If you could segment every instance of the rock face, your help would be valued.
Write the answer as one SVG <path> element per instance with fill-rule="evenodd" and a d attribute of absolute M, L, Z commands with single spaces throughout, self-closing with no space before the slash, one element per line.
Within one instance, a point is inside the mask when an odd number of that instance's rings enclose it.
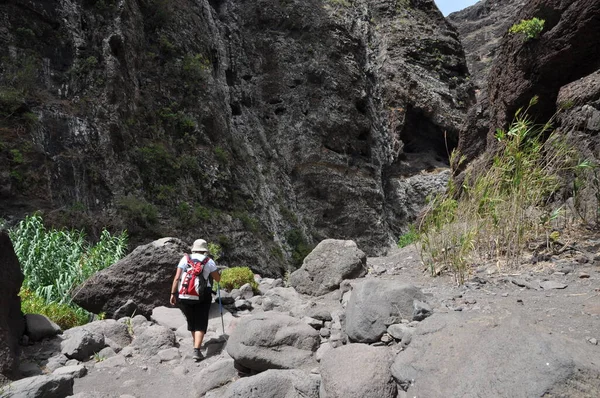
<path fill-rule="evenodd" d="M 382 280 L 366 279 L 357 285 L 352 292 L 346 311 L 346 332 L 351 341 L 362 343 L 372 343 L 378 341 L 389 325 L 396 323 L 402 319 L 412 319 L 414 310 L 414 300 L 424 300 L 424 296 L 420 289 L 410 285 L 403 285 L 391 280 Z"/>
<path fill-rule="evenodd" d="M 74 289 L 73 301 L 82 307 L 93 313 L 105 312 L 107 317 L 111 317 L 131 299 L 136 305 L 137 310 L 136 315 L 142 315 L 149 318 L 153 308 L 168 304 L 171 285 L 176 271 L 176 266 L 185 252 L 189 252 L 189 246 L 179 239 L 171 238 L 164 238 L 145 245 L 138 247 L 123 259 L 96 274 L 79 286 Z M 124 316 L 133 314 L 120 314 Z"/>
<path fill-rule="evenodd" d="M 16 0 L 0 4 L 0 47 L 9 49 L 2 62 L 1 92 L 2 169 L 13 171 L 0 173 L 0 210 L 10 218 L 38 209 L 63 209 L 47 215 L 52 223 L 87 228 L 93 236 L 101 225 L 127 229 L 135 245 L 162 236 L 179 236 L 189 241 L 201 236 L 225 246 L 224 262 L 244 262 L 267 276 L 281 275 L 291 263 L 298 266 L 313 244 L 325 238 L 352 239 L 370 255 L 383 252 L 405 230 L 424 201 L 408 178 L 448 165 L 446 145 L 452 150 L 467 107 L 473 99 L 463 52 L 454 28 L 444 19 L 432 0 L 400 1 L 263 0 L 256 2 L 189 0 L 174 2 L 141 0 L 68 2 L 32 0 Z"/>
<path fill-rule="evenodd" d="M 486 148 L 493 151 L 495 140 L 493 134 L 496 128 L 505 128 L 512 120 L 517 109 L 526 107 L 533 96 L 539 95 L 538 104 L 530 109 L 529 115 L 540 123 L 548 121 L 559 109 L 568 108 L 568 116 L 561 116 L 555 126 L 565 134 L 574 128 L 580 133 L 575 133 L 573 143 L 595 146 L 593 114 L 589 107 L 598 109 L 598 91 L 594 83 L 589 86 L 579 84 L 578 95 L 566 94 L 571 90 L 566 87 L 580 79 L 594 80 L 594 73 L 600 69 L 600 50 L 597 44 L 600 40 L 600 31 L 596 28 L 600 23 L 600 4 L 593 0 L 581 0 L 570 2 L 562 2 L 558 0 L 535 0 L 527 3 L 516 16 L 515 21 L 536 17 L 545 20 L 545 25 L 539 39 L 525 41 L 523 35 L 506 34 L 503 38 L 489 76 L 487 94 L 471 112 L 466 127 L 461 133 L 459 149 L 470 160 L 484 152 Z M 557 103 L 562 88 L 567 103 Z M 581 145 L 580 151 L 589 152 L 590 146 Z M 590 160 L 599 159 L 595 152 Z"/>
<path fill-rule="evenodd" d="M 352 241 L 347 241 L 327 239 L 318 244 L 316 248 L 306 257 L 301 268 L 294 272 L 290 276 L 290 283 L 298 292 L 315 296 L 322 295 L 339 288 L 341 282 L 345 279 L 353 279 L 366 275 L 366 254 L 356 246 L 356 243 Z"/>
<path fill-rule="evenodd" d="M 475 86 L 481 90 L 485 90 L 490 69 L 497 54 L 497 50 L 502 38 L 515 21 L 515 16 L 527 1 L 521 0 L 482 0 L 471 6 L 457 12 L 452 13 L 446 17 L 456 28 L 459 33 L 461 42 L 465 50 L 468 68 Z"/>
<path fill-rule="evenodd" d="M 17 368 L 17 361 L 19 350 L 19 341 L 25 329 L 25 320 L 21 311 L 21 306 L 20 299 L 18 295 L 23 281 L 23 275 L 11 241 L 9 237 L 4 231 L 0 231 L 0 385 L 5 377 L 12 378 Z"/>

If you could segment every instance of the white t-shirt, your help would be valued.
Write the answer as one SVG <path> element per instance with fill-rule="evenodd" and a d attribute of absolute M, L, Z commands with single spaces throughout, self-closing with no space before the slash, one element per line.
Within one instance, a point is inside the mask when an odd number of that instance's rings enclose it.
<path fill-rule="evenodd" d="M 202 276 L 203 278 L 207 279 L 207 286 L 211 286 L 209 276 L 211 272 L 217 271 L 217 267 L 214 261 L 211 258 L 205 265 L 203 269 Z M 178 264 L 178 268 L 180 268 L 184 271 L 186 271 L 188 266 L 187 263 L 187 259 L 184 255 Z M 189 256 L 193 259 L 203 261 L 206 256 L 200 253 L 193 253 Z"/>

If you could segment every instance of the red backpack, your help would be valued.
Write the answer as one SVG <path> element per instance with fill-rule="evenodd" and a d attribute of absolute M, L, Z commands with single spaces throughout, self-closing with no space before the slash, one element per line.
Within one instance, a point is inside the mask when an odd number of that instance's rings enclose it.
<path fill-rule="evenodd" d="M 202 260 L 193 259 L 186 253 L 187 264 L 187 268 L 184 272 L 186 274 L 181 277 L 178 295 L 179 300 L 185 303 L 198 303 L 203 302 L 205 291 L 207 287 L 207 280 L 202 275 L 204 267 L 208 262 L 211 259 L 207 256 Z"/>

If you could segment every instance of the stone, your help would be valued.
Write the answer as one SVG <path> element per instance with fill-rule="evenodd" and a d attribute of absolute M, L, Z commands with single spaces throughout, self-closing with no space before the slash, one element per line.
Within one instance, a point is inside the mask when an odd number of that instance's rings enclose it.
<path fill-rule="evenodd" d="M 201 370 L 198 374 L 194 376 L 192 383 L 197 397 L 203 396 L 209 391 L 218 388 L 229 383 L 238 377 L 238 373 L 234 366 L 234 360 L 229 358 L 218 361 Z"/>
<path fill-rule="evenodd" d="M 432 309 L 428 304 L 418 300 L 414 300 L 413 305 L 413 315 L 412 319 L 416 321 L 421 321 L 426 318 L 432 315 L 433 314 L 433 310 Z"/>
<path fill-rule="evenodd" d="M 83 365 L 74 365 L 70 366 L 66 366 L 55 369 L 52 373 L 52 374 L 57 375 L 70 375 L 74 377 L 75 378 L 79 378 L 84 377 L 87 373 L 87 368 Z"/>
<path fill-rule="evenodd" d="M 386 330 L 385 320 L 391 317 L 413 317 L 415 300 L 424 301 L 425 297 L 420 289 L 413 286 L 400 284 L 393 280 L 377 279 L 366 279 L 356 285 L 346 311 L 346 333 L 352 342 L 371 343 L 378 341 Z"/>
<path fill-rule="evenodd" d="M 269 369 L 290 369 L 314 365 L 315 361 L 313 353 L 318 348 L 320 339 L 317 331 L 305 323 L 295 318 L 275 312 L 265 312 L 242 318 L 230 337 L 227 346 L 227 352 L 236 362 L 245 367 L 259 372 Z"/>
<path fill-rule="evenodd" d="M 242 378 L 232 383 L 227 389 L 223 397 L 228 398 L 251 398 L 255 397 L 266 398 L 320 398 L 319 391 L 319 377 L 297 369 L 289 370 L 275 370 L 271 369 L 257 375 L 249 377 Z"/>
<path fill-rule="evenodd" d="M 250 300 L 254 295 L 253 289 L 251 285 L 249 283 L 245 283 L 247 284 L 242 285 L 239 290 L 240 290 L 240 295 L 243 299 L 248 300 Z"/>
<path fill-rule="evenodd" d="M 151 320 L 160 325 L 170 328 L 172 330 L 176 330 L 183 325 L 187 325 L 185 317 L 179 308 L 170 308 L 162 306 L 152 309 Z"/>
<path fill-rule="evenodd" d="M 23 274 L 18 260 L 14 251 L 13 245 L 8 235 L 5 231 L 0 231 L 0 385 L 4 376 L 10 378 L 15 378 L 18 368 L 18 359 L 20 351 L 19 342 L 25 330 L 25 321 L 22 314 L 19 293 L 23 279 Z"/>
<path fill-rule="evenodd" d="M 173 347 L 158 351 L 157 355 L 160 359 L 161 362 L 167 362 L 179 359 L 181 356 L 178 348 L 176 347 Z"/>
<path fill-rule="evenodd" d="M 301 268 L 293 272 L 290 276 L 290 283 L 298 292 L 315 296 L 320 296 L 325 294 L 338 288 L 343 280 L 357 278 L 366 275 L 366 254 L 358 248 L 355 242 L 348 240 L 340 240 L 328 239 L 319 243 L 315 249 L 305 258 Z"/>
<path fill-rule="evenodd" d="M 74 379 L 72 375 L 40 375 L 22 379 L 11 383 L 7 387 L 3 387 L 2 398 L 60 398 L 73 395 L 73 389 Z"/>
<path fill-rule="evenodd" d="M 396 398 L 397 388 L 390 369 L 393 358 L 387 347 L 374 347 L 364 344 L 349 344 L 330 351 L 321 361 L 322 388 L 325 392 L 327 398 Z"/>
<path fill-rule="evenodd" d="M 93 354 L 98 352 L 105 347 L 104 335 L 95 330 L 89 330 L 84 326 L 78 327 L 72 328 L 65 332 L 65 339 L 61 343 L 61 353 L 68 358 L 83 361 L 88 360 Z"/>
<path fill-rule="evenodd" d="M 403 340 L 412 335 L 415 329 L 406 325 L 402 324 L 393 324 L 395 325 L 390 325 L 387 329 L 387 333 L 389 333 L 394 339 L 399 340 Z"/>
<path fill-rule="evenodd" d="M 121 354 L 116 356 L 112 357 L 101 360 L 95 364 L 95 369 L 104 369 L 121 368 L 126 367 L 129 365 L 125 358 Z"/>
<path fill-rule="evenodd" d="M 569 285 L 555 281 L 544 281 L 539 284 L 541 288 L 545 290 L 558 289 L 564 289 Z"/>
<path fill-rule="evenodd" d="M 174 332 L 170 329 L 164 326 L 158 325 L 152 325 L 145 329 L 144 332 L 136 336 L 132 343 L 132 346 L 138 349 L 140 354 L 148 356 L 152 356 L 157 355 L 159 351 L 174 347 L 176 342 Z"/>
<path fill-rule="evenodd" d="M 40 367 L 36 363 L 30 362 L 21 362 L 18 369 L 21 376 L 24 377 L 28 377 L 40 375 L 42 374 L 42 371 Z"/>
<path fill-rule="evenodd" d="M 179 239 L 173 238 L 163 238 L 138 247 L 125 257 L 109 267 L 95 274 L 82 285 L 74 289 L 76 293 L 73 297 L 74 302 L 89 311 L 95 313 L 105 312 L 108 318 L 114 318 L 117 312 L 117 318 L 131 315 L 118 310 L 130 300 L 137 306 L 136 315 L 150 317 L 153 309 L 168 303 L 171 286 L 176 269 L 176 265 L 184 254 L 189 251 L 189 246 Z"/>
<path fill-rule="evenodd" d="M 25 317 L 27 328 L 26 330 L 30 340 L 34 342 L 39 341 L 45 338 L 52 337 L 62 332 L 61 328 L 55 323 L 45 316 L 40 314 L 26 314 Z"/>

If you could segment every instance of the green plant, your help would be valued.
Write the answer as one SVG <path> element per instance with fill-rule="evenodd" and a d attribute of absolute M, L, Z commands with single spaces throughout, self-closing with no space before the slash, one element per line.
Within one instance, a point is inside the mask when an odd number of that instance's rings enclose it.
<path fill-rule="evenodd" d="M 233 289 L 237 289 L 244 285 L 244 284 L 249 283 L 256 292 L 258 285 L 254 279 L 254 275 L 250 268 L 246 267 L 233 267 L 231 268 L 227 268 L 222 271 L 221 276 L 220 286 L 225 290 L 230 291 Z"/>
<path fill-rule="evenodd" d="M 217 243 L 209 242 L 208 245 L 209 252 L 210 256 L 214 261 L 218 261 L 218 260 L 222 255 L 223 250 L 222 250 L 221 246 Z"/>
<path fill-rule="evenodd" d="M 184 56 L 182 67 L 182 72 L 184 79 L 194 82 L 197 82 L 205 79 L 207 73 L 210 69 L 211 65 L 210 60 L 201 54 L 188 54 Z"/>
<path fill-rule="evenodd" d="M 24 314 L 41 314 L 49 318 L 64 330 L 87 323 L 89 318 L 89 314 L 81 308 L 54 302 L 47 303 L 45 299 L 38 295 L 26 287 L 22 287 L 19 294 L 21 301 L 21 309 Z"/>
<path fill-rule="evenodd" d="M 540 19 L 536 18 L 526 20 L 522 20 L 518 23 L 514 24 L 509 30 L 509 33 L 514 34 L 524 33 L 526 41 L 539 38 L 540 33 L 543 31 L 545 20 Z"/>
<path fill-rule="evenodd" d="M 132 195 L 128 195 L 119 199 L 117 203 L 118 207 L 128 220 L 144 227 L 155 225 L 158 221 L 158 212 L 157 207 L 145 200 Z"/>
<path fill-rule="evenodd" d="M 96 363 L 104 361 L 106 358 L 102 356 L 97 352 L 96 351 L 93 355 L 93 358 Z"/>
<path fill-rule="evenodd" d="M 218 146 L 215 146 L 213 149 L 215 155 L 219 163 L 226 164 L 228 161 L 228 156 L 226 151 L 222 148 Z"/>
<path fill-rule="evenodd" d="M 85 236 L 82 231 L 48 229 L 44 227 L 42 218 L 38 213 L 25 218 L 14 228 L 9 231 L 15 252 L 20 262 L 25 278 L 23 286 L 44 299 L 47 304 L 54 302 L 61 304 L 70 304 L 71 289 L 81 283 L 98 271 L 107 267 L 117 261 L 124 255 L 127 242 L 127 236 L 125 232 L 118 236 L 113 236 L 107 231 L 103 229 L 99 241 L 92 245 L 85 240 Z"/>
<path fill-rule="evenodd" d="M 292 229 L 286 232 L 285 237 L 288 244 L 292 250 L 291 254 L 292 260 L 293 265 L 297 268 L 301 266 L 304 259 L 312 250 L 314 248 L 307 241 L 304 235 L 300 229 Z"/>
<path fill-rule="evenodd" d="M 409 227 L 409 231 L 405 234 L 401 235 L 397 243 L 397 247 L 401 248 L 405 247 L 419 240 L 419 234 L 417 230 L 414 225 L 410 225 Z"/>
<path fill-rule="evenodd" d="M 528 242 L 549 235 L 553 220 L 560 214 L 549 202 L 560 187 L 560 176 L 577 168 L 577 153 L 558 135 L 551 131 L 550 123 L 540 126 L 534 124 L 520 109 L 515 116 L 515 120 L 507 131 L 497 130 L 496 137 L 500 148 L 492 159 L 489 169 L 472 176 L 468 173 L 459 188 L 452 178 L 446 192 L 431 199 L 428 208 L 419 228 L 423 262 L 429 266 L 433 275 L 446 268 L 453 271 L 458 283 L 462 283 L 470 271 L 470 264 L 476 261 L 492 260 L 510 267 L 518 265 Z M 461 164 L 455 159 L 457 154 L 453 152 L 451 164 Z M 534 105 L 537 99 L 533 98 L 529 106 Z"/>

